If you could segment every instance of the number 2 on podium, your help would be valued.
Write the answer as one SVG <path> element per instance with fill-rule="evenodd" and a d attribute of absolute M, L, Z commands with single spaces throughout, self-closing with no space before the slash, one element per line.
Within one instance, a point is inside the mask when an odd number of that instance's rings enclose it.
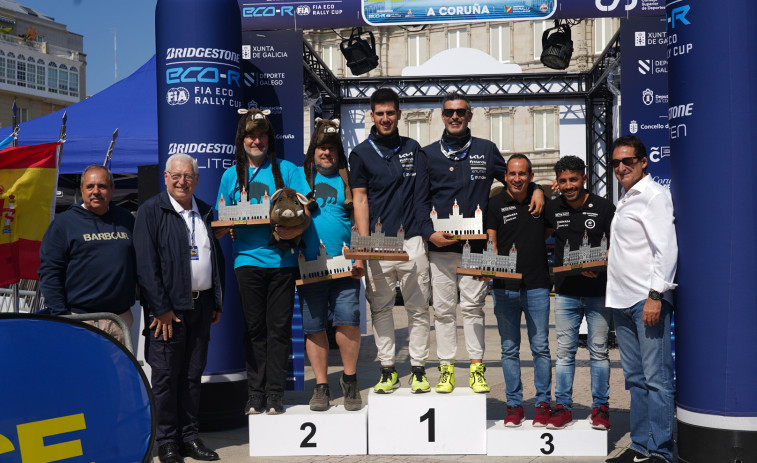
<path fill-rule="evenodd" d="M 314 442 L 310 442 L 316 432 L 316 427 L 314 423 L 308 422 L 304 422 L 300 428 L 300 430 L 304 430 L 310 427 L 310 432 L 303 440 L 300 445 L 300 448 L 314 448 L 318 445 Z"/>
<path fill-rule="evenodd" d="M 429 408 L 425 414 L 420 417 L 420 422 L 428 421 L 428 442 L 435 442 L 435 408 Z"/>

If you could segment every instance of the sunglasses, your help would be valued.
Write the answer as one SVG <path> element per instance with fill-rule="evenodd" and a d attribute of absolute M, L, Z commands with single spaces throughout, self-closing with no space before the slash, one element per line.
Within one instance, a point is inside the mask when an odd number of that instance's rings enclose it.
<path fill-rule="evenodd" d="M 637 161 L 641 159 L 641 158 L 634 156 L 632 157 L 627 157 L 620 159 L 612 159 L 610 162 L 610 166 L 613 168 L 618 168 L 621 163 L 625 165 L 625 166 L 629 166 L 634 165 Z"/>
<path fill-rule="evenodd" d="M 468 113 L 468 109 L 464 108 L 459 108 L 457 109 L 443 109 L 442 114 L 445 117 L 452 117 L 454 113 L 455 115 L 456 113 L 458 117 L 463 117 Z"/>

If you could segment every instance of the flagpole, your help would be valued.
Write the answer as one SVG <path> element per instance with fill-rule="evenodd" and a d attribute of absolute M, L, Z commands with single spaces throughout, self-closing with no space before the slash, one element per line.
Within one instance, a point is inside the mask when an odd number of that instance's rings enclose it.
<path fill-rule="evenodd" d="M 116 140 L 118 136 L 118 128 L 116 128 L 112 136 L 103 164 L 103 166 L 110 170 L 111 160 Z"/>
<path fill-rule="evenodd" d="M 19 314 L 20 307 L 19 282 L 12 285 L 13 295 L 12 293 L 14 308 L 14 312 Z M 12 107 L 12 119 L 13 133 L 17 134 L 18 130 L 17 107 L 16 100 L 14 99 Z M 18 146 L 18 141 L 16 136 L 13 140 L 11 146 L 16 147 Z"/>

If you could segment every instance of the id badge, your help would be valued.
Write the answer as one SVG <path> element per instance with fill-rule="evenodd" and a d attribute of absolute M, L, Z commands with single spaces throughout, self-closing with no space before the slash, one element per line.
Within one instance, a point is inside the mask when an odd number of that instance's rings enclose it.
<path fill-rule="evenodd" d="M 190 246 L 190 254 L 191 260 L 199 260 L 199 257 L 198 246 L 194 245 L 196 246 Z"/>

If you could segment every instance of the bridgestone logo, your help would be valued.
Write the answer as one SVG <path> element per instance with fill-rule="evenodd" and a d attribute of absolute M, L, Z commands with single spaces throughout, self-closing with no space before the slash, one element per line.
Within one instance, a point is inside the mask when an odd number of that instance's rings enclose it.
<path fill-rule="evenodd" d="M 197 153 L 202 154 L 226 154 L 230 155 L 235 154 L 235 146 L 230 144 L 198 143 L 180 144 L 182 143 L 170 143 L 169 146 L 168 154 L 171 155 L 179 153 L 188 154 L 193 154 Z"/>

